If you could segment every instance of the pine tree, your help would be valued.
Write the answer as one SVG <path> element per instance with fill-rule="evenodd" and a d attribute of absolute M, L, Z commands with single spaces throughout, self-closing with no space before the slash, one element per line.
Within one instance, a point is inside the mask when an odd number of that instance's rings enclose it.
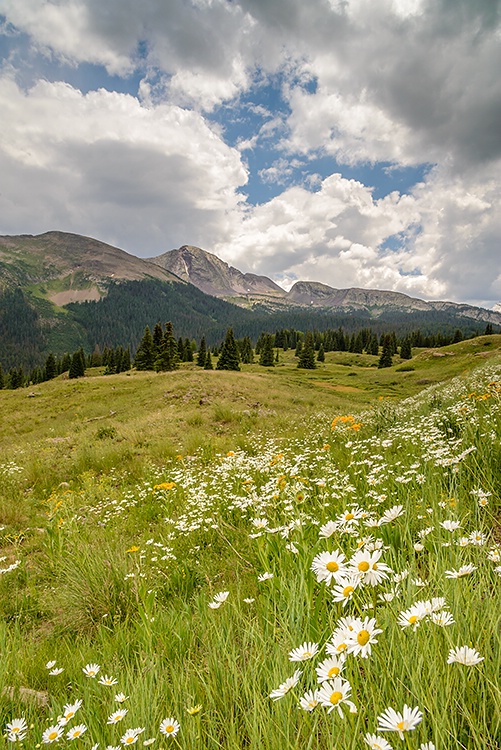
<path fill-rule="evenodd" d="M 184 346 L 185 360 L 187 362 L 194 362 L 193 351 L 190 340 L 187 337 L 184 342 Z"/>
<path fill-rule="evenodd" d="M 102 356 L 99 344 L 96 344 L 92 353 L 91 358 L 90 366 L 93 367 L 100 367 L 102 364 Z"/>
<path fill-rule="evenodd" d="M 61 373 L 68 372 L 70 368 L 71 364 L 71 356 L 69 353 L 65 353 L 63 356 L 61 363 L 60 370 Z"/>
<path fill-rule="evenodd" d="M 205 367 L 207 354 L 206 343 L 205 337 L 202 337 L 198 351 L 197 360 L 196 365 L 203 368 Z"/>
<path fill-rule="evenodd" d="M 243 364 L 249 364 L 253 363 L 254 359 L 254 355 L 251 341 L 249 337 L 244 337 L 238 344 L 240 359 Z"/>
<path fill-rule="evenodd" d="M 211 353 L 210 349 L 207 349 L 206 357 L 206 361 L 204 367 L 205 370 L 214 370 L 212 360 Z"/>
<path fill-rule="evenodd" d="M 43 376 L 43 379 L 48 381 L 55 378 L 57 374 L 57 370 L 55 357 L 53 353 L 49 353 L 46 360 L 45 365 Z"/>
<path fill-rule="evenodd" d="M 273 337 L 271 334 L 265 334 L 260 354 L 259 363 L 262 366 L 269 367 L 274 366 Z"/>
<path fill-rule="evenodd" d="M 165 325 L 165 330 L 161 345 L 159 354 L 155 362 L 155 371 L 160 372 L 171 371 L 177 369 L 179 365 L 179 359 L 176 341 L 173 335 L 173 327 L 171 322 L 167 322 Z"/>
<path fill-rule="evenodd" d="M 320 346 L 317 355 L 317 361 L 320 362 L 325 362 L 325 353 L 323 344 L 320 344 Z"/>
<path fill-rule="evenodd" d="M 4 375 L 3 370 L 1 364 L 0 365 L 0 389 L 4 389 L 5 383 Z"/>
<path fill-rule="evenodd" d="M 302 340 L 298 337 L 297 342 L 295 349 L 295 355 L 293 356 L 300 358 L 302 353 L 303 345 Z"/>
<path fill-rule="evenodd" d="M 484 335 L 492 335 L 493 333 L 493 328 L 492 323 L 487 323 L 485 330 Z"/>
<path fill-rule="evenodd" d="M 402 342 L 400 349 L 400 358 L 408 360 L 412 358 L 412 354 L 411 341 L 409 337 L 405 337 Z"/>
<path fill-rule="evenodd" d="M 378 356 L 379 352 L 379 345 L 378 338 L 376 334 L 374 334 L 371 339 L 369 343 L 368 353 L 374 356 Z"/>
<path fill-rule="evenodd" d="M 227 331 L 224 343 L 223 343 L 216 367 L 217 370 L 233 370 L 240 371 L 238 348 L 234 336 L 232 327 L 227 330 Z"/>
<path fill-rule="evenodd" d="M 83 377 L 85 374 L 85 361 L 84 354 L 82 348 L 74 353 L 71 360 L 71 364 L 69 370 L 69 378 L 73 379 L 74 378 Z"/>
<path fill-rule="evenodd" d="M 305 337 L 301 353 L 299 354 L 298 368 L 305 369 L 315 369 L 316 365 L 315 360 L 314 338 L 312 332 L 308 331 Z"/>
<path fill-rule="evenodd" d="M 134 367 L 138 370 L 142 371 L 154 369 L 154 344 L 152 335 L 148 326 L 146 326 L 143 337 L 136 353 L 134 360 Z"/>
<path fill-rule="evenodd" d="M 184 345 L 184 341 L 182 337 L 179 337 L 177 344 L 177 347 L 179 359 L 182 362 L 186 361 L 185 349 Z"/>
<path fill-rule="evenodd" d="M 382 346 L 382 352 L 378 364 L 378 368 L 391 367 L 393 363 L 392 360 L 392 343 L 390 335 L 385 335 L 383 339 Z"/>
<path fill-rule="evenodd" d="M 154 327 L 153 334 L 153 361 L 155 361 L 159 355 L 161 347 L 164 334 L 162 326 L 160 322 L 157 322 Z"/>

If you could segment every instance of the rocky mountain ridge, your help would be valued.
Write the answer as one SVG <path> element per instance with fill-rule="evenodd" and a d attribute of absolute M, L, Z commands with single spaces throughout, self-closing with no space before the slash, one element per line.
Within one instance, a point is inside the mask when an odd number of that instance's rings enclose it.
<path fill-rule="evenodd" d="M 501 325 L 501 305 L 499 311 L 481 308 L 470 305 L 443 301 L 426 301 L 398 292 L 357 288 L 337 289 L 319 282 L 309 281 L 297 281 L 288 292 L 266 277 L 242 272 L 230 266 L 213 254 L 193 246 L 185 245 L 179 248 L 149 259 L 184 280 L 196 286 L 204 292 L 246 307 L 257 304 L 266 306 L 273 310 L 293 307 L 330 309 L 337 312 L 363 311 L 374 318 L 388 312 L 423 312 L 432 311 L 447 312 L 478 321 Z"/>

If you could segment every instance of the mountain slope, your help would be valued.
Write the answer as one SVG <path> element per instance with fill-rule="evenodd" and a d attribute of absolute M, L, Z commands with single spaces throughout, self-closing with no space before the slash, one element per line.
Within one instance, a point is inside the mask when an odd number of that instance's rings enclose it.
<path fill-rule="evenodd" d="M 170 251 L 149 260 L 202 290 L 206 293 L 218 297 L 262 296 L 271 297 L 286 297 L 286 292 L 268 277 L 247 273 L 245 274 L 224 262 L 215 255 L 194 246 L 184 245 L 178 249 Z"/>
<path fill-rule="evenodd" d="M 156 278 L 165 281 L 174 280 L 174 276 L 157 265 L 131 255 L 120 249 L 91 238 L 69 233 L 52 231 L 41 235 L 0 236 L 0 289 L 12 288 L 18 286 L 29 289 L 32 294 L 49 300 L 59 306 L 90 299 L 95 300 L 103 296 L 110 281 L 126 281 Z"/>

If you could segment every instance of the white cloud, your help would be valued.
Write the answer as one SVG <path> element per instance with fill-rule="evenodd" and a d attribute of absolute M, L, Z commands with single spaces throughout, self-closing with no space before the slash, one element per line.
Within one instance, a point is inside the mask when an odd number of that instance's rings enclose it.
<path fill-rule="evenodd" d="M 237 189 L 247 181 L 247 175 L 237 150 L 228 147 L 197 113 L 172 105 L 146 107 L 130 96 L 99 90 L 85 95 L 66 84 L 42 82 L 25 93 L 9 78 L 0 81 L 0 102 L 3 137 L 0 152 L 4 164 L 0 205 L 3 233 L 35 232 L 58 228 L 92 235 L 143 255 L 159 253 L 185 241 L 195 244 L 210 244 L 223 233 L 228 214 L 238 210 L 241 199 Z"/>
<path fill-rule="evenodd" d="M 272 275 L 286 284 L 295 278 L 315 279 L 336 286 L 385 287 L 430 298 L 501 300 L 499 237 L 501 233 L 501 61 L 499 0 L 309 0 L 168 0 L 21 0 L 0 0 L 0 12 L 8 19 L 0 33 L 13 35 L 11 25 L 30 36 L 33 47 L 51 60 L 102 65 L 112 74 L 143 76 L 138 98 L 100 90 L 84 94 L 63 82 L 39 82 L 25 90 L 5 74 L 0 80 L 0 105 L 2 113 L 0 231 L 13 233 L 64 229 L 93 235 L 145 256 L 185 243 L 198 244 L 245 270 Z M 290 187 L 294 163 L 325 154 L 349 165 L 383 162 L 401 166 L 436 165 L 408 195 L 393 193 L 378 201 L 363 183 L 332 176 L 303 175 L 303 186 Z M 239 191 L 249 176 L 241 154 L 247 150 L 250 164 L 257 149 L 281 144 L 284 152 L 272 164 L 259 162 L 262 179 L 289 186 L 270 202 L 246 207 Z M 223 101 L 268 117 L 257 133 L 245 133 L 234 149 L 224 144 L 224 128 L 218 131 L 198 113 L 212 111 Z M 242 94 L 279 71 L 286 81 L 282 91 L 291 113 L 275 112 L 269 102 L 242 103 Z M 402 239 L 398 250 L 385 249 L 385 241 L 393 235 Z M 29 60 L 29 72 L 36 81 L 36 60 Z M 10 57 L 14 76 L 20 57 Z"/>

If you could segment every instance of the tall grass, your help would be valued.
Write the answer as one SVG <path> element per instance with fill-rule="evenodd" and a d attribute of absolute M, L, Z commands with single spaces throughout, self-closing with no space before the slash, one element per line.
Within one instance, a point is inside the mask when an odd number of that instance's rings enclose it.
<path fill-rule="evenodd" d="M 186 748 L 355 750 L 387 741 L 392 747 L 491 750 L 501 746 L 501 509 L 501 366 L 491 366 L 424 391 L 399 404 L 381 401 L 361 414 L 315 414 L 304 420 L 300 434 L 258 435 L 251 417 L 216 401 L 211 407 L 213 421 L 222 427 L 250 422 L 245 436 L 237 430 L 231 450 L 217 453 L 217 446 L 166 456 L 162 465 L 141 453 L 141 470 L 135 473 L 132 459 L 119 463 L 82 459 L 67 482 L 57 473 L 50 487 L 50 467 L 41 455 L 37 476 L 44 477 L 45 493 L 32 491 L 29 453 L 25 464 L 5 464 L 0 472 L 4 519 L 0 607 L 4 617 L 0 632 L 0 712 L 3 725 L 23 716 L 29 726 L 24 744 L 29 748 L 41 743 L 43 730 L 62 716 L 65 706 L 81 698 L 82 706 L 63 730 L 59 745 L 76 724 L 86 724 L 80 746 L 118 747 L 127 728 L 142 729 L 132 745 L 156 738 L 156 745 Z M 300 700 L 320 689 L 316 668 L 343 639 L 347 642 L 341 676 L 357 712 L 341 701 L 339 712 L 332 702 L 305 711 Z M 326 582 L 311 567 L 323 553 L 342 553 L 352 576 Z M 402 713 L 405 705 L 420 710 L 420 720 L 393 733 L 378 730 L 378 718 L 389 706 Z M 451 650 L 465 646 L 475 650 L 482 659 L 472 666 L 448 660 Z M 356 562 L 361 556 L 378 563 L 381 580 L 374 586 Z M 182 725 L 176 735 L 162 736 L 159 723 L 170 716 Z M 299 669 L 298 682 L 275 701 L 270 696 Z M 313 658 L 291 661 L 293 650 L 313 643 Z M 351 653 L 375 627 L 369 655 Z M 121 704 L 129 711 L 116 725 L 107 721 Z M 339 581 L 349 599 L 334 602 L 333 591 Z M 94 661 L 101 667 L 96 677 L 86 677 L 83 669 Z M 46 664 L 53 661 L 65 671 L 53 676 Z M 114 442 L 116 434 L 103 434 L 99 443 Z M 123 705 L 114 700 L 118 692 L 128 696 Z M 98 682 L 105 675 L 113 678 L 113 686 Z M 191 420 L 196 432 L 202 426 L 195 414 Z M 327 682 L 331 698 L 339 689 Z M 361 640 L 349 640 L 362 629 Z"/>

